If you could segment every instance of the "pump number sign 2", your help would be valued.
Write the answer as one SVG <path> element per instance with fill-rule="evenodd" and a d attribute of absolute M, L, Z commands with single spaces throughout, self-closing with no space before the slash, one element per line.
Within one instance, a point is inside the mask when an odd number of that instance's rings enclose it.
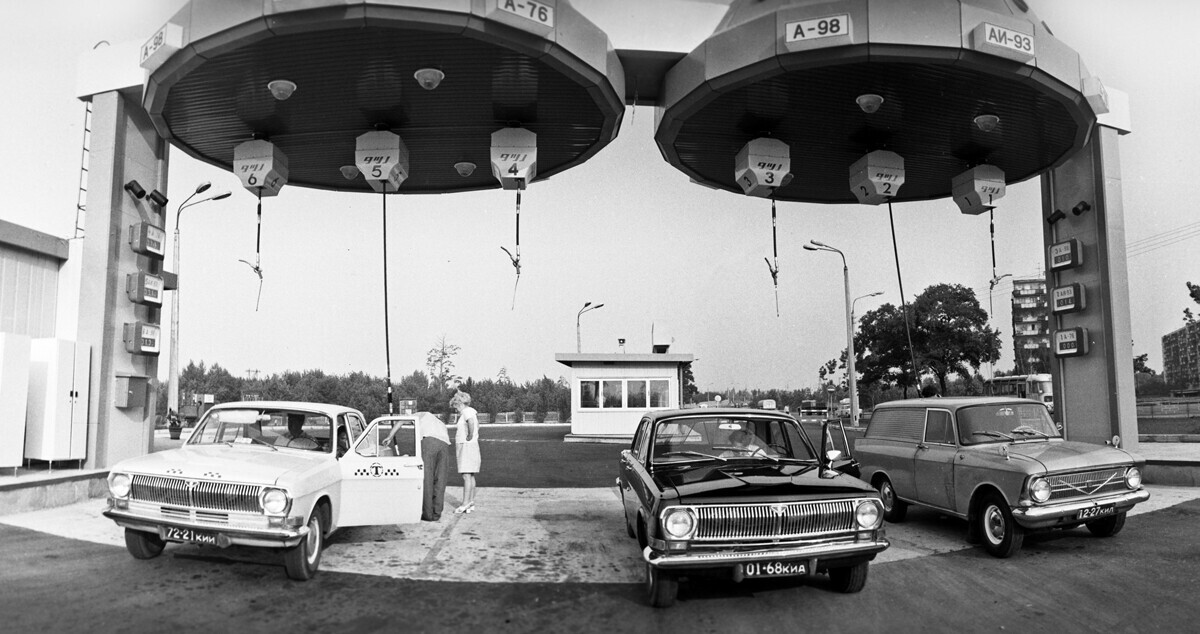
<path fill-rule="evenodd" d="M 549 2 L 539 2 L 531 0 L 497 0 L 498 9 L 522 18 L 530 20 L 547 27 L 554 28 L 554 5 Z"/>

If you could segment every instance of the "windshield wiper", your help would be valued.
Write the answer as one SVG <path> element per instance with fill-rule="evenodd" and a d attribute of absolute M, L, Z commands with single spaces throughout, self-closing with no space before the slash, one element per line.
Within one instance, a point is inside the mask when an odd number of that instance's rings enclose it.
<path fill-rule="evenodd" d="M 978 431 L 972 432 L 972 435 L 981 435 L 1005 439 L 1010 441 L 1014 440 L 1012 437 L 1002 433 L 988 430 L 990 431 Z"/>
<path fill-rule="evenodd" d="M 1052 436 L 1028 426 L 1021 426 L 1010 431 L 1011 433 L 1016 434 L 1036 435 L 1047 438 Z"/>
<path fill-rule="evenodd" d="M 687 451 L 673 451 L 661 454 L 657 457 L 680 456 L 695 456 L 707 459 L 714 459 L 724 461 L 726 461 L 726 458 L 689 450 Z"/>
<path fill-rule="evenodd" d="M 262 444 L 269 447 L 274 451 L 278 451 L 274 444 L 263 439 L 255 436 L 250 436 L 251 440 Z"/>

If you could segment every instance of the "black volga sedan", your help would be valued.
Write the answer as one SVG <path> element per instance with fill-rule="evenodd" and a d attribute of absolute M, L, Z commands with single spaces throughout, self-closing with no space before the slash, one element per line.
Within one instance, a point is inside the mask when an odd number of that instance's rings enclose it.
<path fill-rule="evenodd" d="M 710 574 L 727 575 L 737 582 L 749 578 L 827 574 L 834 590 L 856 593 L 865 586 L 869 562 L 888 546 L 882 523 L 883 508 L 877 492 L 864 482 L 839 470 L 852 470 L 855 464 L 827 445 L 828 432 L 822 435 L 821 450 L 816 449 L 796 420 L 786 414 L 769 410 L 701 408 L 648 412 L 640 422 L 630 448 L 622 452 L 617 483 L 623 501 L 626 530 L 642 546 L 649 602 L 656 607 L 670 606 L 676 598 L 680 578 Z"/>

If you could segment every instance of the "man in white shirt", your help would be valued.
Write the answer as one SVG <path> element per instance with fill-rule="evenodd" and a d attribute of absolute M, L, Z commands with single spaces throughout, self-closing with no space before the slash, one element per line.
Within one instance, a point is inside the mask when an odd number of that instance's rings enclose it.
<path fill-rule="evenodd" d="M 426 412 L 422 414 L 419 423 L 421 431 L 421 454 L 424 467 L 424 481 L 422 511 L 422 521 L 439 521 L 444 505 L 444 495 L 448 476 L 450 457 L 450 442 L 447 427 L 435 416 Z"/>

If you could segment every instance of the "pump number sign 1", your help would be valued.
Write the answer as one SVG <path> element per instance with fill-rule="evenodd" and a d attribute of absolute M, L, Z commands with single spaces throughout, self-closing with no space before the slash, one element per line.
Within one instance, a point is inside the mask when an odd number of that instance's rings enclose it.
<path fill-rule="evenodd" d="M 1053 244 L 1049 249 L 1049 264 L 1050 270 L 1055 271 L 1076 267 L 1082 264 L 1082 254 L 1078 240 L 1074 238 L 1061 242 Z"/>
<path fill-rule="evenodd" d="M 554 2 L 541 2 L 530 0 L 497 0 L 498 8 L 503 11 L 534 22 L 540 25 L 552 28 L 554 27 Z"/>

